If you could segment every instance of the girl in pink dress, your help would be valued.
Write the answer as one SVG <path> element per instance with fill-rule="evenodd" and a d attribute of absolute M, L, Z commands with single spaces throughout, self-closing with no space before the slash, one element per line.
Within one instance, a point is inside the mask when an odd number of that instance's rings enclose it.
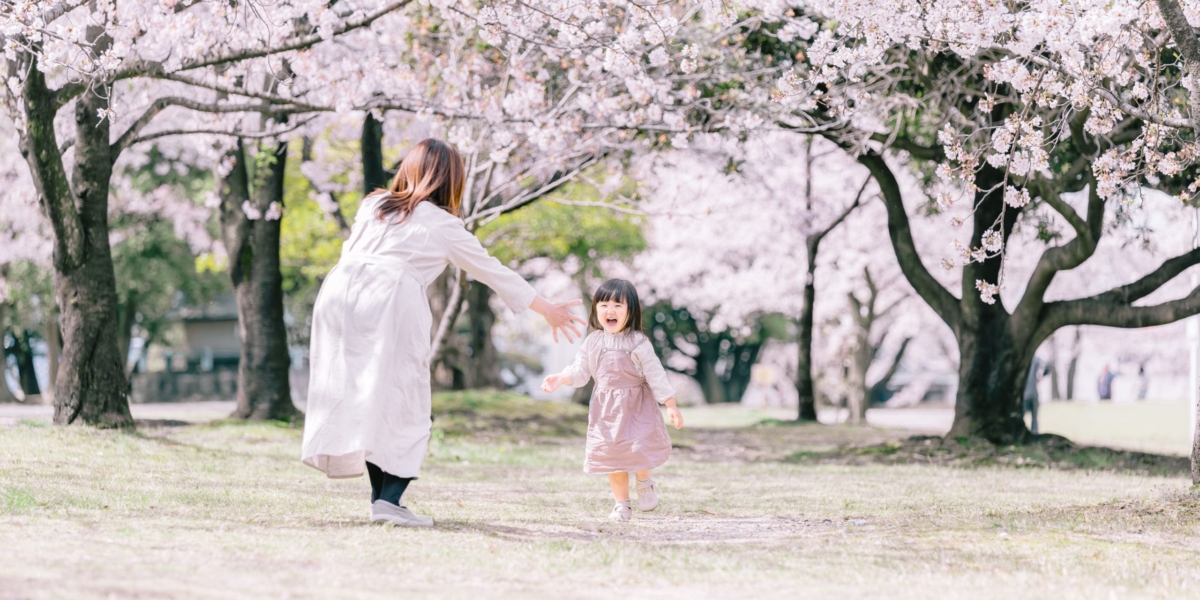
<path fill-rule="evenodd" d="M 592 377 L 596 382 L 591 399 L 584 465 L 585 473 L 607 474 L 617 504 L 608 518 L 627 522 L 632 516 L 628 472 L 635 471 L 639 510 L 652 511 L 658 504 L 656 485 L 649 472 L 665 463 L 669 455 L 671 444 L 659 407 L 660 403 L 666 406 L 668 418 L 676 429 L 683 427 L 683 419 L 674 399 L 674 391 L 648 337 L 642 332 L 642 313 L 636 290 L 628 281 L 613 279 L 602 284 L 593 297 L 589 326 L 593 331 L 586 339 L 573 364 L 562 373 L 547 376 L 541 389 L 549 393 L 564 385 L 581 388 Z"/>

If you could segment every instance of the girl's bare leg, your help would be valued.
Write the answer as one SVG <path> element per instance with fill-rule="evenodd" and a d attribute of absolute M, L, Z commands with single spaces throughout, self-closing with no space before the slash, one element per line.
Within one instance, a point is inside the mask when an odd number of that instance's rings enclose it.
<path fill-rule="evenodd" d="M 649 470 L 645 470 L 641 471 L 636 471 L 635 475 L 636 475 L 637 480 L 641 481 L 645 481 L 649 479 L 651 471 Z"/>
<path fill-rule="evenodd" d="M 614 498 L 619 502 L 629 500 L 630 496 L 629 485 L 629 479 L 627 471 L 618 473 L 612 473 L 608 476 Z"/>

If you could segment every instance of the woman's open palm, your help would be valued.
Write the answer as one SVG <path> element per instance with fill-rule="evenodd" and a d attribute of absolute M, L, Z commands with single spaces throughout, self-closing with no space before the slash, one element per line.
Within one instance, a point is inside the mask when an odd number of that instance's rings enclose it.
<path fill-rule="evenodd" d="M 567 340 L 572 343 L 577 337 L 583 337 L 577 324 L 588 325 L 586 320 L 570 312 L 571 307 L 581 305 L 583 300 L 577 299 L 565 302 L 555 303 L 550 302 L 539 296 L 534 302 L 531 308 L 543 316 L 547 323 L 551 328 L 554 341 L 558 343 L 560 330 Z"/>

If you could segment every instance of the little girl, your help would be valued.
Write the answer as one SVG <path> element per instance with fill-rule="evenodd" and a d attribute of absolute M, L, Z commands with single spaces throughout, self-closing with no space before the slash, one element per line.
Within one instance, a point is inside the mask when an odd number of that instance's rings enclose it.
<path fill-rule="evenodd" d="M 665 404 L 671 424 L 677 429 L 683 426 L 682 414 L 676 406 L 673 389 L 648 338 L 642 331 L 642 313 L 636 289 L 627 281 L 616 279 L 605 282 L 595 293 L 588 327 L 593 330 L 586 339 L 573 364 L 562 373 L 548 376 L 541 387 L 550 394 L 562 385 L 581 387 L 593 376 L 597 382 L 591 398 L 584 467 L 585 473 L 608 474 L 616 505 L 608 518 L 628 522 L 632 516 L 628 472 L 636 471 L 639 510 L 651 512 L 657 505 L 659 499 L 649 470 L 660 466 L 668 459 L 671 443 L 657 403 Z"/>

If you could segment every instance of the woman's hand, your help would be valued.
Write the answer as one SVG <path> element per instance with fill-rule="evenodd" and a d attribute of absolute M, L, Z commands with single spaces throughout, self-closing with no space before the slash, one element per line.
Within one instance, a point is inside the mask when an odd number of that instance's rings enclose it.
<path fill-rule="evenodd" d="M 583 304 L 581 299 L 558 303 L 552 303 L 539 295 L 529 307 L 544 317 L 547 323 L 551 328 L 554 341 L 558 343 L 560 330 L 569 342 L 574 342 L 576 337 L 583 337 L 575 323 L 587 326 L 586 320 L 570 312 L 569 308 Z"/>
<path fill-rule="evenodd" d="M 552 393 L 563 385 L 570 385 L 572 381 L 570 376 L 558 374 L 554 374 L 546 377 L 541 387 L 542 390 L 547 393 Z"/>
<path fill-rule="evenodd" d="M 677 408 L 675 399 L 671 398 L 664 402 L 667 408 L 667 415 L 670 422 L 677 430 L 682 428 L 684 423 L 681 411 Z"/>

